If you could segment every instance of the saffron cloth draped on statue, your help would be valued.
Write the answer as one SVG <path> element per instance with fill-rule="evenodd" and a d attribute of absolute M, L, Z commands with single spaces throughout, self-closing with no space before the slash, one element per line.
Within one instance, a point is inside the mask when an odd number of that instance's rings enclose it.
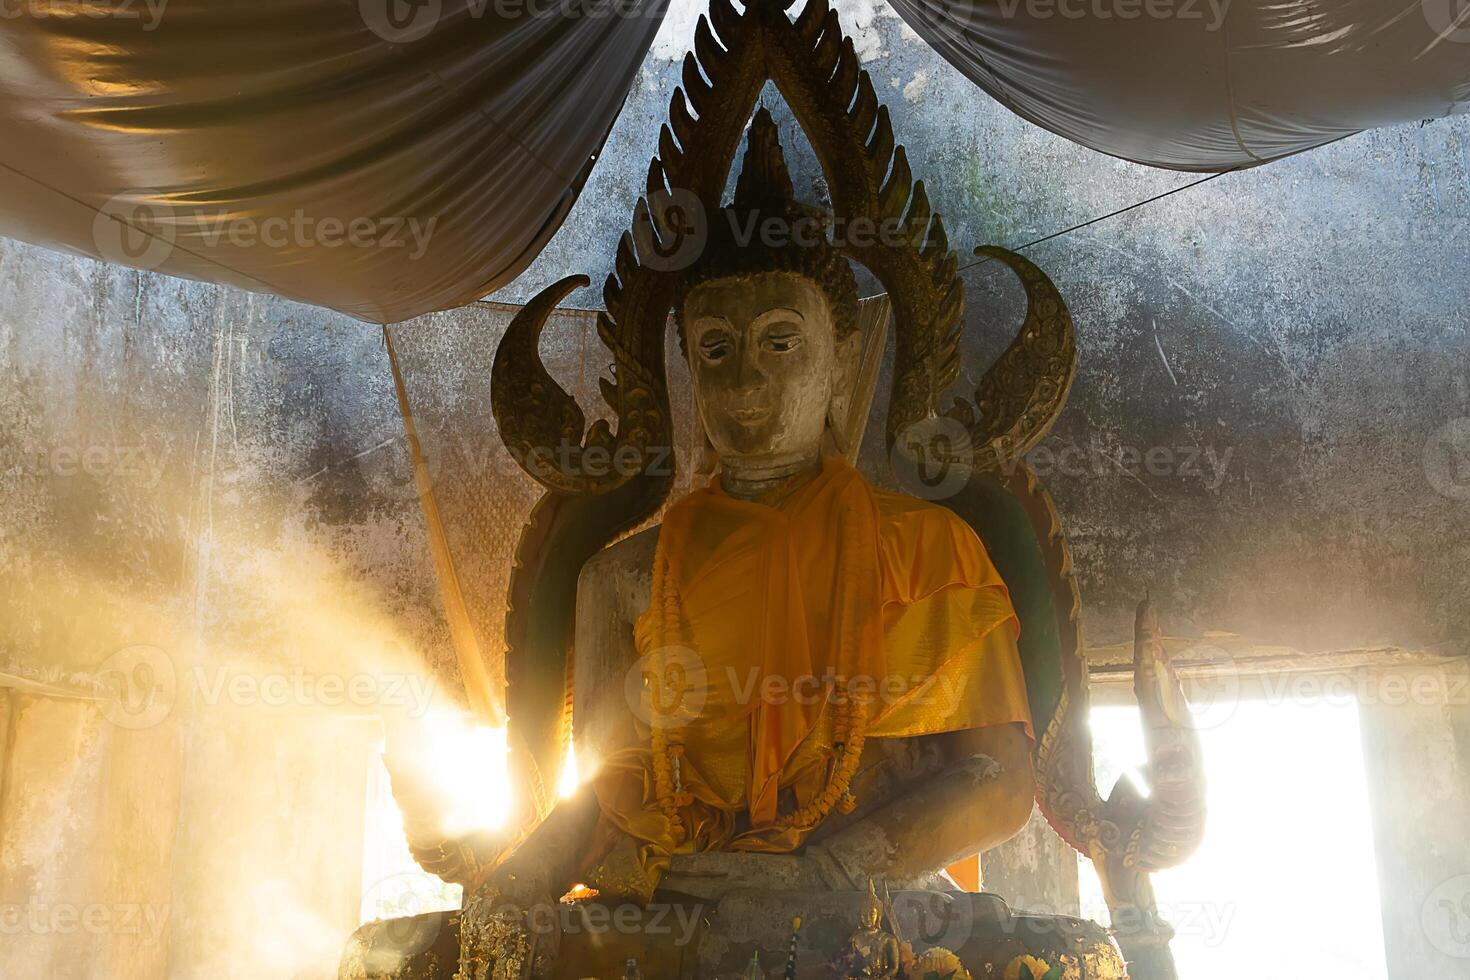
<path fill-rule="evenodd" d="M 637 623 L 636 642 L 652 692 L 626 746 L 607 758 L 594 784 L 607 824 L 637 841 L 637 861 L 654 885 L 672 853 L 717 849 L 780 852 L 796 849 L 847 785 L 838 786 L 844 747 L 857 759 L 863 738 L 909 737 L 1012 723 L 1031 724 L 1017 644 L 1018 624 L 1004 584 L 971 528 L 942 506 L 875 489 L 846 462 L 829 457 L 820 474 L 774 503 L 747 502 L 722 493 L 718 479 L 671 507 L 660 531 L 650 607 Z M 662 799 L 661 774 L 675 785 L 673 799 Z"/>

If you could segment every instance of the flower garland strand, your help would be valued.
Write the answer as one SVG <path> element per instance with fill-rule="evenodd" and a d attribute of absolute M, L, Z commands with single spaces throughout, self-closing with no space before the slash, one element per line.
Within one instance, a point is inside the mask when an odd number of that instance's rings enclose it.
<path fill-rule="evenodd" d="M 850 689 L 837 698 L 829 688 L 826 703 L 834 708 L 832 754 L 825 786 L 810 803 L 777 820 L 776 829 L 794 828 L 805 831 L 815 828 L 835 810 L 848 814 L 858 805 L 850 789 L 862 755 L 869 720 L 866 699 L 856 698 Z M 682 772 L 685 749 L 681 741 L 670 738 L 673 716 L 658 717 L 663 708 L 661 691 L 655 689 L 651 705 L 651 740 L 654 787 L 660 808 L 667 819 L 674 845 L 683 843 L 685 830 L 680 808 L 693 804 L 693 797 L 683 785 Z M 654 651 L 656 684 L 665 683 L 669 651 L 683 639 L 680 602 L 666 555 L 655 562 L 651 591 L 658 610 Z M 843 520 L 844 544 L 838 556 L 846 596 L 856 596 L 858 570 L 851 559 L 861 548 L 857 522 L 849 516 Z M 846 603 L 840 650 L 854 649 L 857 629 L 853 616 L 862 614 L 856 603 Z"/>

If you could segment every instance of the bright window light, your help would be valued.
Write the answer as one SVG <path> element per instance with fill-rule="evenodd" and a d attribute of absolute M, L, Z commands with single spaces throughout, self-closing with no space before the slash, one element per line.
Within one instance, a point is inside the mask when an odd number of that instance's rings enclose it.
<path fill-rule="evenodd" d="M 389 775 L 382 761 L 380 744 L 369 760 L 369 775 L 367 788 L 362 893 L 359 919 L 360 923 L 460 908 L 462 889 L 422 870 L 411 856 L 404 829 L 402 814 L 393 797 Z"/>
<path fill-rule="evenodd" d="M 1180 975 L 1191 980 L 1298 980 L 1303 977 L 1330 977 L 1334 980 L 1385 980 L 1387 974 L 1368 795 L 1356 704 L 1324 701 L 1313 703 L 1242 701 L 1223 713 L 1219 705 L 1199 714 L 1208 785 L 1208 830 L 1202 848 L 1185 865 L 1153 876 L 1160 909 L 1178 932 L 1172 946 Z M 1106 795 L 1123 771 L 1135 777 L 1146 758 L 1137 709 L 1132 707 L 1095 707 L 1092 712 L 1099 786 Z M 1104 923 L 1109 920 L 1097 877 L 1089 861 L 1081 866 L 1083 914 Z"/>

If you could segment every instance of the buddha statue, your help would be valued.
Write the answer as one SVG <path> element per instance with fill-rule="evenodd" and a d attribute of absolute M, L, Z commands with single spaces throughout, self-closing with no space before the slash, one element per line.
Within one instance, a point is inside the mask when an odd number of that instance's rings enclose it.
<path fill-rule="evenodd" d="M 968 402 L 939 403 L 958 377 L 962 291 L 955 257 L 853 51 L 824 0 L 810 0 L 794 18 L 781 0 L 715 1 L 699 25 L 630 232 L 620 241 L 597 332 L 614 359 L 601 391 L 616 418 L 592 423 L 540 363 L 539 336 L 556 304 L 586 278 L 574 275 L 545 289 L 514 318 L 497 348 L 490 394 L 502 441 L 545 490 L 517 547 L 506 628 L 507 701 L 523 814 L 513 833 L 448 840 L 420 834 L 412 783 L 394 779 L 419 864 L 466 889 L 454 935 L 432 951 L 435 964 L 457 951 L 456 980 L 569 975 L 560 929 L 532 921 L 570 892 L 633 905 L 751 900 L 779 923 L 849 917 L 846 933 L 878 941 L 864 897 L 874 876 L 898 890 L 955 893 L 942 868 L 1005 842 L 1027 822 L 1035 798 L 1062 837 L 1097 863 L 1116 907 L 1153 908 L 1147 872 L 1187 854 L 1198 824 L 1198 783 L 1175 679 L 1158 643 L 1142 648 L 1138 675 L 1161 694 L 1142 700 L 1160 753 L 1175 752 L 1169 793 L 1102 802 L 1093 786 L 1075 583 L 1054 508 L 1022 460 L 1062 409 L 1075 371 L 1075 334 L 1056 287 L 1028 260 L 997 247 L 978 250 L 1019 275 L 1029 304 L 1023 328 Z M 860 306 L 852 262 L 866 266 L 888 290 L 896 335 L 886 437 L 892 460 L 944 457 L 967 473 L 941 503 L 878 487 L 854 466 L 888 319 Z M 979 895 L 968 947 L 912 950 L 975 970 L 1028 936 L 1027 955 L 1059 956 L 1095 977 L 1123 976 L 1116 949 L 1097 926 L 1077 920 L 1019 932 L 1003 902 Z M 670 505 L 672 428 L 664 341 L 670 313 L 712 476 Z M 771 113 L 756 104 L 772 80 L 811 139 L 832 191 L 827 211 L 798 203 Z M 552 802 L 545 792 L 571 738 L 598 768 L 573 796 Z M 343 977 L 447 978 L 439 967 L 366 968 L 374 938 L 368 929 L 344 962 Z M 829 241 L 825 221 L 868 222 L 877 238 Z M 713 945 L 736 972 L 763 948 L 744 948 L 728 936 Z M 894 976 L 882 942 L 864 975 Z M 1137 940 L 1152 957 L 1168 937 L 1155 928 Z M 724 202 L 727 177 L 744 142 L 733 198 Z M 621 953 L 609 946 L 595 951 L 616 969 Z M 695 249 L 674 247 L 693 228 Z"/>
<path fill-rule="evenodd" d="M 859 928 L 850 938 L 837 964 L 845 980 L 868 980 L 872 978 L 892 978 L 898 976 L 901 966 L 901 953 L 899 941 L 883 929 L 884 906 L 878 897 L 871 878 L 868 884 L 868 894 L 861 909 Z"/>
<path fill-rule="evenodd" d="M 774 873 L 836 889 L 860 889 L 872 874 L 897 882 L 923 882 L 950 863 L 1005 841 L 1026 824 L 1034 791 L 1029 710 L 1017 646 L 1017 621 L 1004 585 L 972 529 L 941 505 L 877 489 L 840 456 L 824 453 L 858 374 L 857 289 L 852 269 L 822 236 L 776 249 L 758 241 L 741 245 L 732 230 L 775 216 L 788 225 L 812 216 L 795 203 L 773 118 L 763 107 L 753 119 L 733 204 L 710 222 L 710 241 L 677 293 L 675 318 L 700 424 L 718 459 L 718 476 L 668 509 L 662 524 L 611 546 L 587 563 L 577 592 L 575 711 L 607 719 L 597 747 L 601 767 L 579 798 L 564 802 L 475 888 L 492 903 L 548 901 L 577 884 L 647 902 L 680 856 L 712 851 L 784 856 L 779 873 L 760 860 L 726 866 L 719 887 L 775 881 Z M 595 674 L 617 676 L 619 683 L 592 683 Z"/>
<path fill-rule="evenodd" d="M 676 313 L 699 421 L 720 462 L 715 481 L 672 507 L 661 526 L 623 541 L 594 558 L 582 576 L 583 590 L 605 589 L 621 580 L 649 583 L 626 598 L 579 594 L 581 608 L 617 610 L 613 630 L 589 614 L 578 623 L 578 656 L 632 666 L 640 659 L 654 678 L 647 732 L 626 731 L 629 747 L 608 753 L 594 787 L 610 830 L 630 836 L 655 865 L 683 850 L 724 849 L 784 854 L 821 841 L 821 874 L 834 887 L 859 887 L 869 874 L 911 879 L 1010 837 L 1028 817 L 1032 793 L 1025 694 L 1015 643 L 1015 620 L 1003 585 L 971 528 L 938 504 L 878 491 L 840 457 L 822 455 L 823 442 L 857 374 L 856 285 L 847 261 L 822 243 L 778 248 L 713 241 L 689 276 Z M 796 215 L 781 197 L 790 193 L 771 115 L 757 112 L 730 224 L 743 224 L 754 214 Z M 588 694 L 613 698 L 633 722 L 621 683 Z M 845 833 L 827 820 L 858 805 Z M 674 659 L 684 676 L 671 682 L 660 660 Z M 770 171 L 778 176 L 773 189 L 754 186 Z M 643 782 L 655 786 L 656 799 L 642 799 Z"/>

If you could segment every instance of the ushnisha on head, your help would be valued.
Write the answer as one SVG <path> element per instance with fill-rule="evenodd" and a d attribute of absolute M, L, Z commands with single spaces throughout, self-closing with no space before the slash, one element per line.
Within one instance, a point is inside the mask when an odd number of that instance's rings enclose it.
<path fill-rule="evenodd" d="M 710 217 L 708 242 L 698 260 L 687 270 L 676 311 L 681 344 L 690 364 L 696 406 L 705 431 L 725 469 L 767 469 L 810 464 L 818 459 L 828 422 L 854 386 L 859 352 L 856 281 L 846 259 L 827 242 L 819 212 L 794 202 L 792 185 L 770 113 L 762 107 L 752 121 L 747 148 L 732 204 Z"/>
<path fill-rule="evenodd" d="M 861 911 L 860 921 L 863 928 L 869 930 L 877 930 L 880 926 L 884 909 L 881 901 L 876 894 L 875 886 L 871 877 L 868 882 L 868 892 Z"/>

